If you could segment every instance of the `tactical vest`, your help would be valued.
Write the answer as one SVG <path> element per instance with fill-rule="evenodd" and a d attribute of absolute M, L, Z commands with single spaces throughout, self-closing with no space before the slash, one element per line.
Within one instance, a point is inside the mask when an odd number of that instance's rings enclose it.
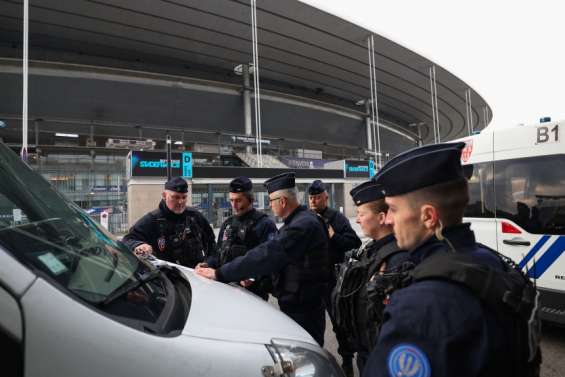
<path fill-rule="evenodd" d="M 538 317 L 538 302 L 539 292 L 531 281 L 513 261 L 493 251 L 497 254 L 505 266 L 503 271 L 496 270 L 486 265 L 476 263 L 471 256 L 461 253 L 442 253 L 436 254 L 426 259 L 413 270 L 403 282 L 403 287 L 418 281 L 430 279 L 443 279 L 457 283 L 466 287 L 492 311 L 500 322 L 511 325 L 515 339 L 510 343 L 516 345 L 516 351 L 510 364 L 507 359 L 492 355 L 491 361 L 486 370 L 482 372 L 483 376 L 505 375 L 535 377 L 539 376 L 539 369 L 541 362 L 541 352 L 539 348 L 539 343 L 541 328 L 541 322 Z"/>
<path fill-rule="evenodd" d="M 231 261 L 237 257 L 244 255 L 251 248 L 258 244 L 259 240 L 254 229 L 259 220 L 267 216 L 266 214 L 256 211 L 252 215 L 242 221 L 236 216 L 233 216 L 228 219 L 224 228 L 222 242 L 220 248 L 218 249 L 219 265 L 220 266 Z"/>
<path fill-rule="evenodd" d="M 384 308 L 383 300 L 385 296 L 380 294 L 373 283 L 380 278 L 378 273 L 383 261 L 402 250 L 398 249 L 396 242 L 392 240 L 379 248 L 375 248 L 375 242 L 371 242 L 363 247 L 354 251 L 348 261 L 340 265 L 336 287 L 332 295 L 332 303 L 337 325 L 343 333 L 348 334 L 350 342 L 354 347 L 356 351 L 367 352 L 371 351 L 375 342 L 382 319 Z"/>
<path fill-rule="evenodd" d="M 192 210 L 188 210 L 183 221 L 175 222 L 164 217 L 161 211 L 158 209 L 150 213 L 157 225 L 159 236 L 157 240 L 157 256 L 158 258 L 193 268 L 199 263 L 204 261 L 206 257 L 206 252 L 202 238 L 202 229 L 198 223 Z"/>

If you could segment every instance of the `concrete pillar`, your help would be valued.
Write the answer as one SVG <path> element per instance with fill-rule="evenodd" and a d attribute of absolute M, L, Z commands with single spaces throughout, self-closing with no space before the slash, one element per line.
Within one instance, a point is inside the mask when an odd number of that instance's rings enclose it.
<path fill-rule="evenodd" d="M 250 79 L 249 64 L 242 64 L 243 82 L 243 91 L 244 113 L 245 135 L 248 136 L 252 136 L 252 126 L 251 105 L 250 90 L 251 92 L 250 83 Z M 246 149 L 248 154 L 252 152 L 252 147 L 247 145 Z"/>
<path fill-rule="evenodd" d="M 367 142 L 367 148 L 370 152 L 373 148 L 372 143 L 372 129 L 370 111 L 370 101 L 366 99 L 365 103 L 366 111 L 366 116 L 365 120 L 366 122 Z"/>

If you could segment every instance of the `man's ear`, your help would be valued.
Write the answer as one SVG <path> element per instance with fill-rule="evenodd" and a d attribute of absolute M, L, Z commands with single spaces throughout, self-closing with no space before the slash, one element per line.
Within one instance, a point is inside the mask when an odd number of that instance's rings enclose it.
<path fill-rule="evenodd" d="M 434 230 L 439 222 L 439 214 L 438 209 L 433 206 L 429 204 L 425 204 L 420 208 L 421 216 L 421 220 L 425 228 L 430 230 Z"/>
<path fill-rule="evenodd" d="M 166 191 L 163 191 L 162 194 L 162 199 L 165 200 L 166 200 Z"/>
<path fill-rule="evenodd" d="M 378 221 L 380 226 L 384 226 L 386 222 L 386 218 L 387 212 L 379 212 L 378 217 Z"/>

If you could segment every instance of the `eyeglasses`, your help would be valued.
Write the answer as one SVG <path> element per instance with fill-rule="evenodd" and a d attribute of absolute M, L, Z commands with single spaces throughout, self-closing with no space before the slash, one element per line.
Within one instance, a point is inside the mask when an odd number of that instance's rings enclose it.
<path fill-rule="evenodd" d="M 273 199 L 269 198 L 269 203 L 271 203 L 276 200 L 281 199 L 281 197 L 277 197 L 275 198 L 271 198 Z"/>

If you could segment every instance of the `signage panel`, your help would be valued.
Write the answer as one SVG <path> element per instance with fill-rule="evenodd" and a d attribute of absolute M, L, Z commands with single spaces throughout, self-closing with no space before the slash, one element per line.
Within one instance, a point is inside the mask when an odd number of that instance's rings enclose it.
<path fill-rule="evenodd" d="M 167 160 L 165 152 L 131 151 L 131 177 L 167 177 Z M 186 152 L 182 153 L 171 153 L 171 172 L 172 176 L 182 176 L 186 178 L 192 178 L 192 152 Z"/>

